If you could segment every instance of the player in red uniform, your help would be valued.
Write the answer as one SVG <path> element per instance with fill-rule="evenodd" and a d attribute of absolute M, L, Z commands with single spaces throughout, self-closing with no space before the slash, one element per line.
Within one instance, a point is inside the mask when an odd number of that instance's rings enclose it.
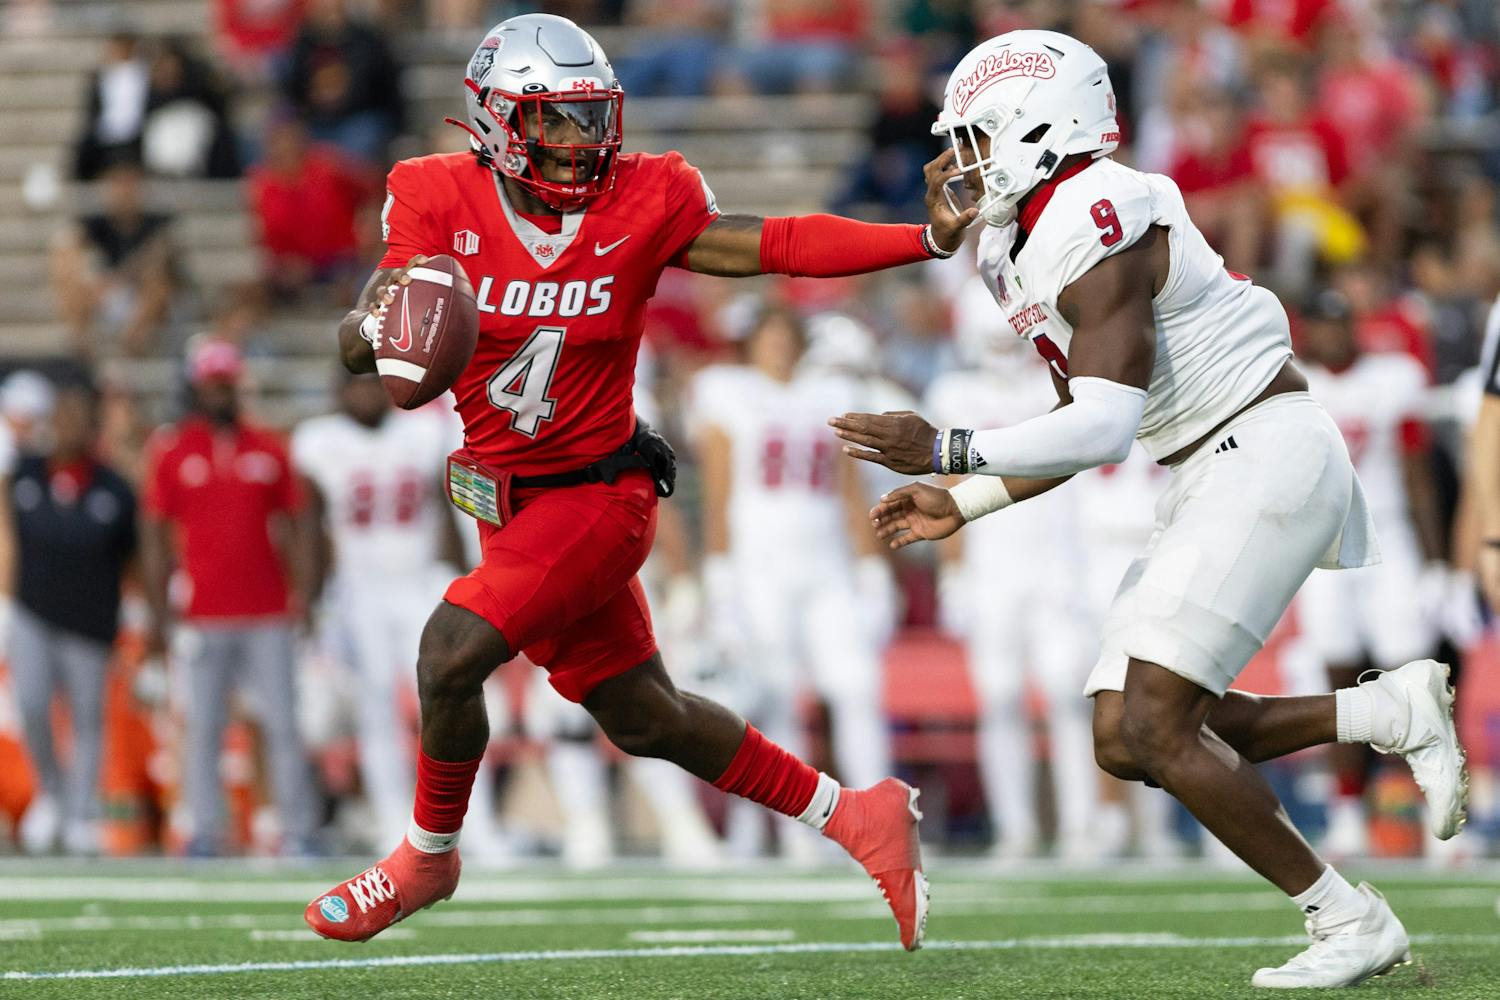
<path fill-rule="evenodd" d="M 619 154 L 623 92 L 597 43 L 569 20 L 535 13 L 510 19 L 490 30 L 468 66 L 467 107 L 474 152 L 415 158 L 393 168 L 383 215 L 388 252 L 339 330 L 343 360 L 352 371 L 377 370 L 371 347 L 394 284 L 430 254 L 454 253 L 476 290 L 481 319 L 478 348 L 454 389 L 467 440 L 462 459 L 501 513 L 480 525 L 485 557 L 475 572 L 454 582 L 424 629 L 418 664 L 423 736 L 413 821 L 406 838 L 388 858 L 309 903 L 305 919 L 323 937 L 358 941 L 453 893 L 459 876 L 458 833 L 488 732 L 480 684 L 494 668 L 521 652 L 547 669 L 554 688 L 586 708 L 613 742 L 629 754 L 666 758 L 706 781 L 819 828 L 861 862 L 890 902 L 905 947 L 919 947 L 928 903 L 916 828 L 915 791 L 893 778 L 864 790 L 847 790 L 772 743 L 724 707 L 676 689 L 661 664 L 637 574 L 654 535 L 657 495 L 671 491 L 670 449 L 634 416 L 630 397 L 644 307 L 668 265 L 726 277 L 770 273 L 835 277 L 953 255 L 974 212 L 952 210 L 941 189 L 953 175 L 951 151 L 927 165 L 929 226 L 880 226 L 827 216 L 770 219 L 720 215 L 706 182 L 680 155 Z"/>

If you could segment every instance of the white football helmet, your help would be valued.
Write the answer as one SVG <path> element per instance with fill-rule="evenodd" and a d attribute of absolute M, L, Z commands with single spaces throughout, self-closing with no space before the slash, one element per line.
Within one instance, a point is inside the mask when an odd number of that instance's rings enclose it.
<path fill-rule="evenodd" d="M 932 134 L 949 137 L 965 170 L 978 170 L 983 189 L 976 208 L 989 225 L 1004 226 L 1014 221 L 1017 203 L 1040 183 L 1052 176 L 1060 162 L 1071 154 L 1090 153 L 1096 158 L 1114 152 L 1120 141 L 1113 91 L 1105 62 L 1087 45 L 1063 33 L 1041 30 L 1014 30 L 978 45 L 961 60 L 946 84 L 943 107 Z M 980 158 L 975 128 L 990 138 L 988 156 Z"/>

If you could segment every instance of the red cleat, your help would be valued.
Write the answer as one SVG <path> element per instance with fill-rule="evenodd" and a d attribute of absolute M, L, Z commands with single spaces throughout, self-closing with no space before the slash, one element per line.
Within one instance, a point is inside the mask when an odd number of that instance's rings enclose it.
<path fill-rule="evenodd" d="M 461 865 L 457 849 L 439 855 L 418 851 L 404 837 L 399 847 L 388 857 L 360 874 L 332 888 L 309 903 L 304 912 L 304 920 L 320 936 L 334 940 L 363 942 L 415 912 L 451 897 L 458 883 Z"/>
<path fill-rule="evenodd" d="M 824 834 L 845 848 L 876 882 L 897 920 L 902 945 L 910 952 L 922 946 L 929 903 L 929 887 L 922 869 L 918 824 L 921 814 L 915 806 L 919 792 L 896 778 L 888 778 L 864 790 L 841 789 L 836 809 L 824 828 Z"/>

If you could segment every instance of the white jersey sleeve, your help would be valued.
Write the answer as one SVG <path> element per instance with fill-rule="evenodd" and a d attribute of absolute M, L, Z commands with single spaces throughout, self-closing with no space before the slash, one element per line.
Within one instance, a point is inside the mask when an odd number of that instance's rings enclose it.
<path fill-rule="evenodd" d="M 1157 349 L 1137 438 L 1154 460 L 1160 460 L 1188 445 L 1245 407 L 1267 386 L 1291 355 L 1288 317 L 1273 293 L 1228 270 L 1191 221 L 1179 190 L 1168 177 L 1138 172 L 1105 157 L 1058 183 L 1017 250 L 1017 226 L 987 232 L 980 243 L 979 266 L 1013 332 L 1031 341 L 1060 378 L 1069 378 L 1067 359 L 1074 330 L 1057 309 L 1060 293 L 1098 263 L 1134 244 L 1152 226 L 1162 227 L 1168 241 L 1170 267 L 1164 286 L 1152 299 Z"/>
<path fill-rule="evenodd" d="M 1028 236 L 1023 252 L 1025 259 L 1045 261 L 1045 266 L 1026 269 L 1027 292 L 1047 302 L 1055 303 L 1063 290 L 1104 260 L 1132 246 L 1140 240 L 1155 221 L 1153 193 L 1145 175 L 1130 170 L 1119 174 L 1095 165 L 1056 188 L 1040 219 Z"/>

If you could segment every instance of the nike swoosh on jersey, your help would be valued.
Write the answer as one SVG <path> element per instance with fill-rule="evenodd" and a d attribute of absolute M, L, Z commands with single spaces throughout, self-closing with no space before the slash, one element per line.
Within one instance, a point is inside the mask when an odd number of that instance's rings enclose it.
<path fill-rule="evenodd" d="M 631 237 L 628 235 L 608 245 L 604 246 L 596 242 L 594 249 L 596 256 L 603 256 L 609 253 Z"/>

